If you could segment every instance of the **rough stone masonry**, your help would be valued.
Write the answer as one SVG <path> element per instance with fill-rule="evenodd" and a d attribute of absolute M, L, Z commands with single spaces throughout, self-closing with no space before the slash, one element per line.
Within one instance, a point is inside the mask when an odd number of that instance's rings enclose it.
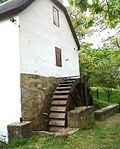
<path fill-rule="evenodd" d="M 21 98 L 22 116 L 23 120 L 27 121 L 31 121 L 32 122 L 32 126 L 33 130 L 49 130 L 49 116 L 46 114 L 49 114 L 49 109 L 51 101 L 52 94 L 55 89 L 57 86 L 60 80 L 53 77 L 43 77 L 38 75 L 26 74 L 21 74 Z"/>

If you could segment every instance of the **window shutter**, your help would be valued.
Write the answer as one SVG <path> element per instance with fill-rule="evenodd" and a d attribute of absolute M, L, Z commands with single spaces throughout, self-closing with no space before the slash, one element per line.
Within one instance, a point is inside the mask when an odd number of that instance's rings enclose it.
<path fill-rule="evenodd" d="M 61 49 L 56 47 L 55 48 L 56 60 L 56 66 L 62 67 L 62 62 Z"/>

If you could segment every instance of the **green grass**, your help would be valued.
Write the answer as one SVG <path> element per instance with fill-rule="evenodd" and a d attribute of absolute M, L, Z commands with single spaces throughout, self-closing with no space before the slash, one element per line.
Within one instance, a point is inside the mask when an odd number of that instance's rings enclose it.
<path fill-rule="evenodd" d="M 47 136 L 49 137 L 33 137 L 29 139 L 19 139 L 15 140 L 9 144 L 4 147 L 3 149 L 119 149 L 120 145 L 120 114 L 117 114 L 117 116 L 112 118 L 112 119 L 111 123 L 114 123 L 114 124 L 110 124 L 111 127 L 107 127 L 109 126 L 105 124 L 97 123 L 95 124 L 90 126 L 88 129 L 79 131 L 76 133 L 72 135 L 68 136 L 68 138 L 58 139 L 58 138 Z M 115 124 L 115 123 L 115 120 L 119 121 Z M 110 121 L 109 120 L 109 123 L 107 122 L 109 125 Z"/>
<path fill-rule="evenodd" d="M 120 101 L 120 89 L 113 89 L 110 99 L 109 103 L 110 102 L 111 103 L 119 103 Z M 103 88 L 99 87 L 99 99 L 98 100 L 106 102 L 108 102 L 106 91 L 105 93 L 105 90 Z M 92 93 L 94 98 L 96 98 L 96 89 L 98 88 L 94 87 L 91 87 Z"/>

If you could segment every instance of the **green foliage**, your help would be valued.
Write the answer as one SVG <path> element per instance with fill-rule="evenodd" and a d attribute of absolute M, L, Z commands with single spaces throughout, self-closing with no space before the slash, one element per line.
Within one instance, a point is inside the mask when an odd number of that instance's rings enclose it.
<path fill-rule="evenodd" d="M 91 76 L 94 72 L 94 62 L 93 64 L 94 58 L 93 57 L 89 55 L 89 50 L 88 50 L 91 44 L 83 42 L 81 45 L 81 47 L 79 51 L 79 56 L 80 70 L 81 76 L 86 76 L 87 78 L 91 78 Z"/>
<path fill-rule="evenodd" d="M 0 3 L 6 2 L 8 0 L 0 0 Z"/>
<path fill-rule="evenodd" d="M 90 18 L 85 16 L 85 14 L 80 12 L 77 8 L 72 7 L 68 7 L 70 8 L 67 8 L 69 14 L 72 21 L 73 26 L 76 32 L 77 36 L 79 39 L 80 40 L 84 38 L 86 34 L 88 34 L 91 32 L 87 30 L 89 29 L 88 28 L 93 25 L 92 24 L 93 21 L 91 17 Z M 86 20 L 88 21 L 85 21 Z"/>
<path fill-rule="evenodd" d="M 85 28 L 87 29 L 91 27 L 92 27 L 93 23 L 94 25 L 94 20 L 92 16 L 88 17 L 86 21 L 84 23 Z"/>
<path fill-rule="evenodd" d="M 89 43 L 82 43 L 81 46 L 81 48 L 79 52 L 79 56 L 80 70 L 81 76 L 86 75 L 89 80 L 89 84 L 92 86 L 100 86 L 104 88 L 107 94 L 108 98 L 109 101 L 110 99 L 110 97 L 112 92 L 112 88 L 115 88 L 120 85 L 120 51 L 117 45 L 116 48 L 114 44 L 114 48 L 108 45 L 103 45 L 105 46 L 101 49 L 91 49 Z"/>
<path fill-rule="evenodd" d="M 102 0 L 104 1 L 98 0 L 92 0 L 92 1 L 91 5 L 88 0 L 69 0 L 70 4 L 75 7 L 80 8 L 78 9 L 82 12 L 89 10 L 91 12 L 91 16 L 95 16 L 93 18 L 94 20 L 96 15 L 97 16 L 99 14 L 101 14 L 103 19 L 103 22 L 110 27 L 114 28 L 114 27 L 118 26 L 117 25 L 120 21 L 120 1 L 118 0 Z"/>
<path fill-rule="evenodd" d="M 99 105 L 103 105 L 104 107 L 104 105 L 115 104 L 120 102 L 120 88 L 114 89 L 113 89 L 110 102 L 109 103 L 107 97 L 106 92 L 102 87 L 98 87 L 99 95 L 99 99 L 97 99 L 96 93 L 97 87 L 91 87 L 92 94 L 93 96 L 99 104 Z"/>
<path fill-rule="evenodd" d="M 102 148 L 100 149 L 107 148 L 112 149 L 112 148 L 116 149 L 119 148 L 120 142 L 119 143 L 120 126 L 118 122 L 119 122 L 120 122 L 120 114 L 119 114 L 116 116 L 111 120 L 110 119 L 108 124 L 107 122 L 102 124 L 96 123 L 98 124 L 92 124 L 89 128 L 85 130 L 81 130 L 76 133 L 75 133 L 72 135 L 70 135 L 66 138 L 62 139 L 54 137 L 49 136 L 45 137 L 39 137 L 36 141 L 30 140 L 29 143 L 23 144 L 19 146 L 9 147 L 9 149 L 11 148 L 12 149 L 63 149 L 92 149 L 96 148 L 97 149 Z M 117 121 L 117 123 L 114 124 L 115 121 Z M 109 125 L 112 127 L 107 127 Z M 4 148 L 2 149 L 6 149 L 8 148 Z"/>
<path fill-rule="evenodd" d="M 38 137 L 37 136 L 33 136 L 29 138 L 25 138 L 19 137 L 15 139 L 10 142 L 9 143 L 9 144 L 4 145 L 3 148 L 6 149 L 11 149 L 9 148 L 13 149 L 14 148 L 23 146 L 32 142 L 33 143 L 35 143 L 38 139 Z"/>

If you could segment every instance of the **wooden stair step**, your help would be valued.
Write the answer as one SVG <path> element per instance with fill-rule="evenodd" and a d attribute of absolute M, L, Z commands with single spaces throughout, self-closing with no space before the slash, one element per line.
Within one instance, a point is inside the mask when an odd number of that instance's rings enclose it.
<path fill-rule="evenodd" d="M 68 100 L 52 100 L 51 105 L 66 105 L 67 101 Z"/>
<path fill-rule="evenodd" d="M 53 93 L 56 95 L 57 94 L 61 94 L 61 95 L 65 94 L 69 94 L 70 92 L 70 90 L 57 90 Z"/>
<path fill-rule="evenodd" d="M 77 81 L 75 80 L 80 79 L 80 77 L 73 77 L 69 78 L 66 78 L 65 81 L 69 81 L 67 80 L 72 81 Z"/>
<path fill-rule="evenodd" d="M 66 111 L 66 107 L 64 106 L 51 106 L 50 111 L 59 112 L 65 112 Z"/>
<path fill-rule="evenodd" d="M 67 84 L 69 83 L 63 84 L 62 83 L 57 86 L 59 87 L 63 87 L 72 86 L 72 84 Z"/>
<path fill-rule="evenodd" d="M 65 80 L 62 82 L 59 83 L 61 84 L 73 84 L 74 82 L 74 80 Z"/>
<path fill-rule="evenodd" d="M 53 118 L 60 119 L 65 119 L 65 113 L 57 113 L 51 112 L 50 114 L 50 118 L 55 119 Z"/>
<path fill-rule="evenodd" d="M 65 128 L 64 127 L 54 126 L 50 126 L 50 132 L 64 132 Z"/>
<path fill-rule="evenodd" d="M 56 90 L 70 90 L 71 86 L 66 86 L 68 87 L 57 87 Z"/>
<path fill-rule="evenodd" d="M 52 99 L 67 99 L 68 97 L 68 95 L 53 95 Z"/>
<path fill-rule="evenodd" d="M 49 123 L 51 127 L 52 126 L 65 126 L 65 120 L 55 120 L 51 119 Z"/>

